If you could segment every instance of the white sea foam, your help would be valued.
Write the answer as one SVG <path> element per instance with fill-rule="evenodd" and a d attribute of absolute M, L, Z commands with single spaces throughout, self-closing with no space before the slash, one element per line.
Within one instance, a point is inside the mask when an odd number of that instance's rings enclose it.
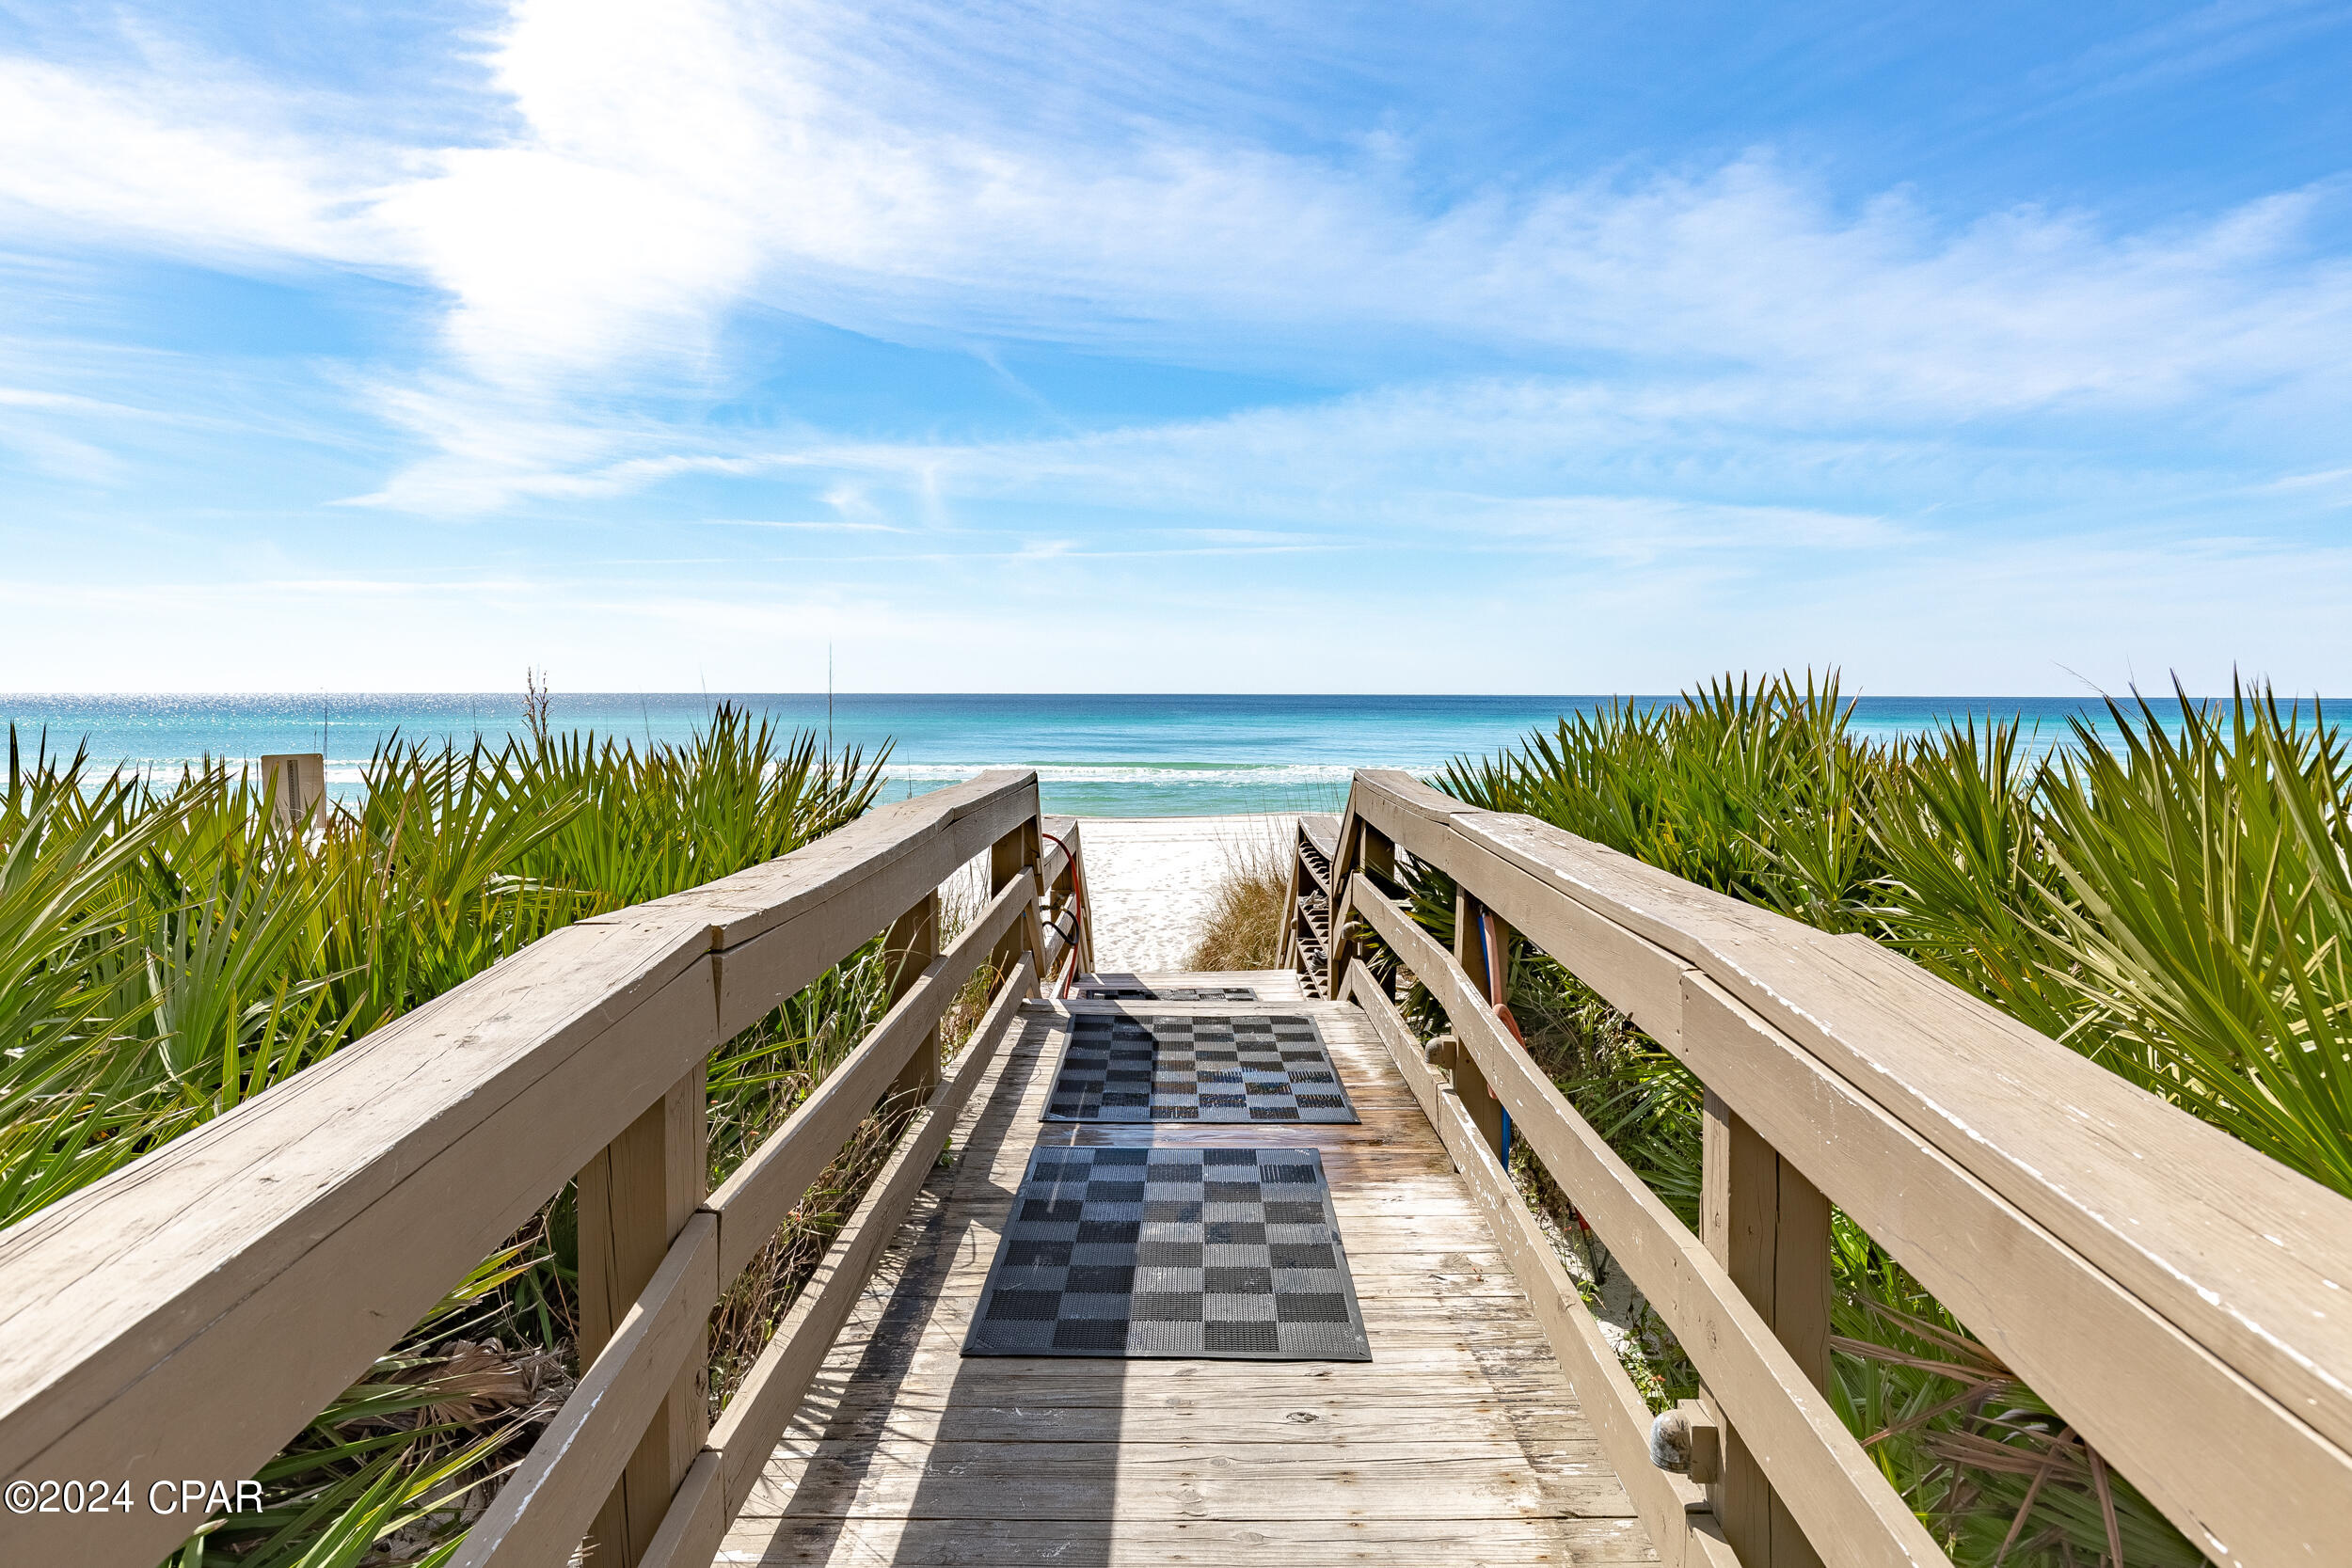
<path fill-rule="evenodd" d="M 989 769 L 1016 768 L 1035 771 L 1043 784 L 1128 784 L 1212 788 L 1223 787 L 1259 789 L 1324 784 L 1345 788 L 1359 767 L 1403 768 L 1416 772 L 1427 769 L 1403 763 L 1254 765 L 1217 763 L 1120 764 L 1060 764 L 1010 761 L 977 763 L 892 763 L 884 766 L 884 777 L 896 783 L 946 784 L 964 781 Z M 326 783 L 337 788 L 355 788 L 366 783 L 365 763 L 358 759 L 329 759 L 325 766 Z M 173 784 L 193 763 L 176 759 L 131 766 L 124 772 L 159 784 Z M 231 772 L 258 770 L 260 758 L 215 757 L 214 762 Z"/>
<path fill-rule="evenodd" d="M 121 768 L 122 775 L 164 787 L 176 784 L 184 774 L 196 770 L 198 765 L 194 760 L 172 759 L 126 766 Z M 324 767 L 325 781 L 330 787 L 358 787 L 366 783 L 365 764 L 358 759 L 347 761 L 328 760 Z M 209 760 L 233 776 L 241 771 L 259 775 L 261 758 L 215 757 Z"/>
<path fill-rule="evenodd" d="M 962 781 L 991 768 L 1034 769 L 1042 784 L 1132 784 L 1214 787 L 1221 785 L 1256 788 L 1297 784 L 1345 784 L 1359 767 L 1392 767 L 1405 765 L 1375 762 L 1359 764 L 1259 765 L 1180 763 L 1168 764 L 1066 764 L 1010 762 L 889 764 L 884 770 L 890 778 L 904 782 Z"/>

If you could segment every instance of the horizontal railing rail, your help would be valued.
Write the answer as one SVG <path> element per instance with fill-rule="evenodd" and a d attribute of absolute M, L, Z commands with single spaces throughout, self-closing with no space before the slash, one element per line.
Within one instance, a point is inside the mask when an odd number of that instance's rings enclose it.
<path fill-rule="evenodd" d="M 1333 927 L 1327 974 L 1334 993 L 1362 1004 L 1476 1193 L 1665 1562 L 1869 1565 L 1943 1561 L 1942 1553 L 1828 1405 L 1829 1227 L 1833 1203 L 1887 1249 L 2218 1564 L 2345 1562 L 2344 1517 L 2352 1487 L 2352 1204 L 1861 937 L 1830 935 L 1708 891 L 1529 817 L 1479 811 L 1392 770 L 1359 772 L 1332 859 Z M 1568 1103 L 1517 1041 L 1489 956 L 1514 936 L 1550 956 L 1687 1065 L 1708 1090 L 1701 1235 L 1686 1228 Z M 1650 1465 L 1650 1416 L 1505 1171 L 1514 1138 L 1544 1165 L 1684 1347 L 1707 1386 L 1698 1424 L 1720 1436 L 1722 1456 L 1706 1492 Z M 1368 932 L 1437 998 L 1453 1028 L 1434 1063 L 1359 951 Z M 1454 952 L 1438 945 L 1396 898 L 1398 854 L 1444 873 L 1459 889 Z"/>
<path fill-rule="evenodd" d="M 457 1563 L 562 1564 L 590 1537 L 600 1563 L 706 1562 L 1026 995 L 1090 948 L 1075 822 L 1041 820 L 1034 773 L 1003 770 L 882 809 L 791 854 L 696 889 L 564 928 L 267 1092 L 0 1234 L 0 1477 L 147 1481 L 249 1477 L 482 1259 L 578 1178 L 581 1379 L 467 1537 Z M 893 1000 L 882 1020 L 716 1191 L 706 1194 L 705 1063 L 712 1051 L 882 933 Z M 886 1102 L 912 1117 L 849 1222 L 717 1422 L 707 1431 L 706 1337 L 711 1307 L 866 1119 Z M 201 1519 L 135 1508 L 99 1513 L 0 1513 L 0 1560 L 150 1568 Z M 992 1002 L 945 1083 L 940 1069 L 941 1017 L 984 963 L 997 974 Z M 940 887 L 985 853 L 988 901 L 956 942 L 939 951 Z"/>

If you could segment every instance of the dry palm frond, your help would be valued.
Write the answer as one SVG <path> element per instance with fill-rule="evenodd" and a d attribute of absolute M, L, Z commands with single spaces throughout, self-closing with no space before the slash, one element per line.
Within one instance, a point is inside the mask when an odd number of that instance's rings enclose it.
<path fill-rule="evenodd" d="M 532 1390 L 527 1373 L 494 1339 L 477 1343 L 461 1339 L 448 1344 L 443 1359 L 423 1381 L 434 1401 L 419 1411 L 419 1422 L 430 1425 L 472 1426 L 531 1402 Z"/>

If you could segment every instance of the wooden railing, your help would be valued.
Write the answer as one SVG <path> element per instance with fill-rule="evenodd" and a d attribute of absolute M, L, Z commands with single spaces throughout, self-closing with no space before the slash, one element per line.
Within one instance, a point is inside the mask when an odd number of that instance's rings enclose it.
<path fill-rule="evenodd" d="M 1335 907 L 1333 863 L 1337 819 L 1327 814 L 1306 814 L 1298 817 L 1284 902 L 1285 919 L 1281 962 L 1297 973 L 1309 996 L 1327 1000 L 1331 911 Z"/>
<path fill-rule="evenodd" d="M 1332 850 L 1330 992 L 1363 1005 L 1482 1205 L 1664 1562 L 1756 1568 L 1942 1563 L 1944 1554 L 1829 1406 L 1830 1223 L 1833 1203 L 1875 1238 L 2217 1564 L 2352 1562 L 2352 1204 L 1858 936 L 1831 936 L 1707 891 L 1531 818 L 1475 810 L 1396 772 L 1359 772 Z M 1535 1067 L 1499 1014 L 1497 955 L 1514 935 L 1557 960 L 1687 1065 L 1707 1086 L 1701 1234 L 1685 1228 Z M 1705 1487 L 1651 1464 L 1651 1416 L 1497 1156 L 1513 1138 L 1541 1162 L 1675 1335 L 1705 1380 L 1695 1435 L 1720 1445 Z M 1453 1027 L 1434 1062 L 1359 950 L 1367 930 L 1437 997 Z M 1398 855 L 1444 872 L 1458 886 L 1455 952 L 1442 949 L 1398 902 Z"/>
<path fill-rule="evenodd" d="M 250 1476 L 494 1248 L 578 1177 L 582 1379 L 464 1541 L 458 1564 L 561 1564 L 590 1536 L 602 1564 L 707 1565 L 1025 997 L 1089 947 L 1075 823 L 1041 821 L 1035 774 L 1005 770 L 882 809 L 798 852 L 698 889 L 564 928 L 284 1084 L 0 1234 L 0 1479 L 130 1482 L 129 1510 L 0 1513 L 0 1563 L 152 1568 L 202 1517 L 145 1505 L 152 1483 Z M 886 929 L 890 1010 L 805 1101 L 715 1191 L 705 1193 L 705 1064 L 710 1053 Z M 851 1217 L 714 1426 L 707 1424 L 705 1333 L 712 1307 L 865 1119 L 894 1095 L 917 1110 Z M 983 1020 L 942 1083 L 938 1024 L 961 988 L 989 960 L 999 978 Z M 940 886 L 981 853 L 990 856 L 989 901 L 959 939 L 940 950 Z"/>

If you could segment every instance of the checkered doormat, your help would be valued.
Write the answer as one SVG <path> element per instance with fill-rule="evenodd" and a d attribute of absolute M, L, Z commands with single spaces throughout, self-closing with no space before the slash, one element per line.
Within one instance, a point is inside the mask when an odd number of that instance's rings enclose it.
<path fill-rule="evenodd" d="M 1253 1002 L 1258 998 L 1253 989 L 1242 987 L 1184 987 L 1158 989 L 1137 986 L 1104 985 L 1080 985 L 1076 998 L 1083 1000 L 1141 1001 Z"/>
<path fill-rule="evenodd" d="M 1037 1149 L 1017 1195 L 964 1347 L 963 1354 L 1369 1361 L 1369 1345 L 1317 1152 L 1311 1149 L 1058 1148 Z"/>
<path fill-rule="evenodd" d="M 1358 1119 L 1311 1019 L 1302 1016 L 1140 1016 L 1122 1012 L 1076 1012 L 1042 1119 L 1050 1121 L 1356 1123 Z"/>

